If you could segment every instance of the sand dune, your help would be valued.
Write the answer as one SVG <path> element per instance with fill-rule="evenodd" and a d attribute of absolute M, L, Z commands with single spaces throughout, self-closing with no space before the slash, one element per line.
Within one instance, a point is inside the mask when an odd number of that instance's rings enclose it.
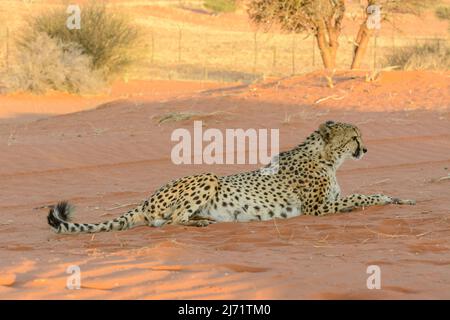
<path fill-rule="evenodd" d="M 449 73 L 386 72 L 377 82 L 365 83 L 362 74 L 340 74 L 334 90 L 324 87 L 322 78 L 315 74 L 249 86 L 226 86 L 171 82 L 133 83 L 107 98 L 38 98 L 36 105 L 21 97 L 0 97 L 2 107 L 0 125 L 0 298 L 24 299 L 75 298 L 154 299 L 183 298 L 278 299 L 450 298 L 450 219 L 450 180 L 441 178 L 450 175 L 450 102 Z M 280 149 L 285 150 L 298 144 L 323 121 L 333 119 L 355 123 L 361 127 L 369 152 L 362 161 L 345 163 L 338 175 L 343 193 L 382 193 L 418 200 L 415 207 L 388 206 L 318 218 L 304 216 L 292 219 L 253 223 L 222 223 L 203 228 L 172 226 L 161 228 L 141 227 L 122 232 L 91 235 L 61 236 L 52 233 L 46 223 L 47 209 L 35 209 L 66 198 L 77 206 L 76 221 L 94 222 L 115 217 L 149 195 L 157 187 L 173 178 L 205 171 L 226 174 L 253 169 L 250 165 L 188 165 L 174 166 L 170 160 L 170 135 L 174 128 L 183 127 L 192 130 L 192 120 L 158 123 L 157 118 L 170 112 L 195 112 L 208 128 L 280 128 Z M 382 269 L 382 290 L 368 290 L 366 267 L 377 264 Z M 81 290 L 65 289 L 69 265 L 79 265 L 82 273 Z M 31 116 L 27 118 L 12 113 L 12 109 Z M 400 77 L 401 82 L 391 80 Z"/>

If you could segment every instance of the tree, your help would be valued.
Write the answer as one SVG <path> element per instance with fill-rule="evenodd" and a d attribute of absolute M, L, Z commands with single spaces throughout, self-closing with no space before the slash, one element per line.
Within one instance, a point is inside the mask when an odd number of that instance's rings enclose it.
<path fill-rule="evenodd" d="M 360 68 L 361 63 L 367 49 L 368 44 L 371 37 L 373 33 L 375 28 L 369 22 L 369 17 L 373 14 L 379 14 L 373 11 L 380 10 L 380 7 L 376 7 L 377 0 L 368 0 L 366 6 L 364 6 L 363 21 L 360 25 L 354 45 L 353 57 L 351 65 L 351 69 L 356 69 Z"/>
<path fill-rule="evenodd" d="M 363 20 L 360 26 L 355 42 L 351 69 L 356 69 L 360 68 L 361 63 L 365 55 L 369 41 L 373 34 L 380 26 L 372 23 L 391 22 L 394 14 L 402 13 L 403 14 L 412 14 L 418 16 L 422 13 L 423 10 L 433 3 L 433 0 L 368 0 L 363 2 L 362 8 L 363 10 Z"/>
<path fill-rule="evenodd" d="M 257 24 L 269 28 L 274 24 L 278 24 L 284 31 L 300 33 L 305 31 L 311 33 L 315 36 L 325 69 L 334 69 L 336 65 L 336 56 L 338 48 L 338 39 L 341 32 L 341 25 L 345 10 L 344 0 L 252 0 L 249 4 L 248 12 L 251 20 Z"/>

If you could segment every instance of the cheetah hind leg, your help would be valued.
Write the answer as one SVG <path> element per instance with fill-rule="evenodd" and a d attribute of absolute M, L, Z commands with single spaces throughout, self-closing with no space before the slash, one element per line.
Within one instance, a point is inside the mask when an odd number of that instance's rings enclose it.
<path fill-rule="evenodd" d="M 205 227 L 212 223 L 213 223 L 217 222 L 213 219 L 202 215 L 202 216 L 195 214 L 186 214 L 190 209 L 186 210 L 186 209 L 182 207 L 178 209 L 177 209 L 173 212 L 172 217 L 167 223 L 168 224 L 175 224 L 187 226 L 190 226 Z M 201 208 L 197 209 L 201 211 Z M 191 205 L 191 209 L 192 207 L 194 205 Z"/>
<path fill-rule="evenodd" d="M 201 213 L 208 205 L 212 200 L 218 191 L 219 183 L 217 176 L 210 174 L 203 174 L 205 175 L 192 176 L 187 178 L 187 181 L 181 181 L 185 182 L 186 188 L 179 195 L 171 210 L 170 218 L 168 219 L 167 224 L 175 224 L 189 226 L 196 226 L 203 227 L 215 222 L 215 220 Z"/>
<path fill-rule="evenodd" d="M 178 224 L 186 226 L 206 227 L 208 225 L 216 222 L 217 221 L 212 218 L 207 216 L 197 214 L 199 210 L 193 214 L 186 219 L 188 220 L 182 219 L 176 222 Z"/>

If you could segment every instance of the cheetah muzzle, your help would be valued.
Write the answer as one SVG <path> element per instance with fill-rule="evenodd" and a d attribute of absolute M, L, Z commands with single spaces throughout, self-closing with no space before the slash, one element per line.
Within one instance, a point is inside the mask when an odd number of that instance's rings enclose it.
<path fill-rule="evenodd" d="M 290 150 L 279 154 L 277 163 L 258 170 L 219 177 L 211 173 L 188 176 L 173 181 L 161 187 L 134 209 L 117 218 L 100 223 L 79 223 L 71 222 L 72 206 L 65 202 L 61 202 L 51 208 L 47 218 L 49 224 L 56 233 L 70 234 L 122 230 L 141 225 L 158 226 L 173 224 L 193 226 L 206 226 L 213 222 L 236 221 L 255 221 L 279 218 L 285 219 L 301 215 L 314 215 L 318 216 L 342 212 L 348 212 L 358 208 L 379 205 L 395 204 L 402 205 L 415 205 L 415 200 L 403 200 L 380 194 L 373 195 L 353 194 L 342 198 L 336 176 L 336 171 L 346 158 L 361 159 L 367 151 L 362 139 L 360 130 L 354 125 L 329 121 L 322 124 L 301 144 Z M 267 169 L 272 169 L 271 174 L 267 174 Z"/>

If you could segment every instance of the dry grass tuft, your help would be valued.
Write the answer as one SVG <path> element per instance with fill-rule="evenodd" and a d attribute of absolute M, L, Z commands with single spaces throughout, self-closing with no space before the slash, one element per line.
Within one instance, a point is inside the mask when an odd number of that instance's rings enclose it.
<path fill-rule="evenodd" d="M 1 79 L 5 86 L 7 92 L 26 91 L 38 94 L 44 93 L 51 90 L 74 93 L 89 93 L 97 91 L 104 86 L 103 77 L 97 72 L 92 69 L 92 60 L 88 55 L 84 54 L 79 46 L 73 43 L 66 44 L 60 41 L 50 38 L 46 33 L 36 33 L 32 41 L 23 46 L 17 55 L 16 60 L 17 62 L 10 72 L 3 75 Z"/>
<path fill-rule="evenodd" d="M 169 112 L 165 114 L 158 116 L 153 117 L 157 120 L 158 124 L 161 124 L 169 122 L 177 122 L 187 120 L 201 120 L 213 117 L 217 115 L 229 114 L 233 114 L 232 113 L 218 110 L 220 111 L 218 111 L 213 112 L 209 113 L 191 112 Z"/>
<path fill-rule="evenodd" d="M 385 65 L 390 66 L 398 66 L 404 70 L 450 70 L 450 48 L 448 44 L 437 41 L 431 41 L 423 44 L 409 46 L 402 48 L 400 48 L 385 57 Z"/>

